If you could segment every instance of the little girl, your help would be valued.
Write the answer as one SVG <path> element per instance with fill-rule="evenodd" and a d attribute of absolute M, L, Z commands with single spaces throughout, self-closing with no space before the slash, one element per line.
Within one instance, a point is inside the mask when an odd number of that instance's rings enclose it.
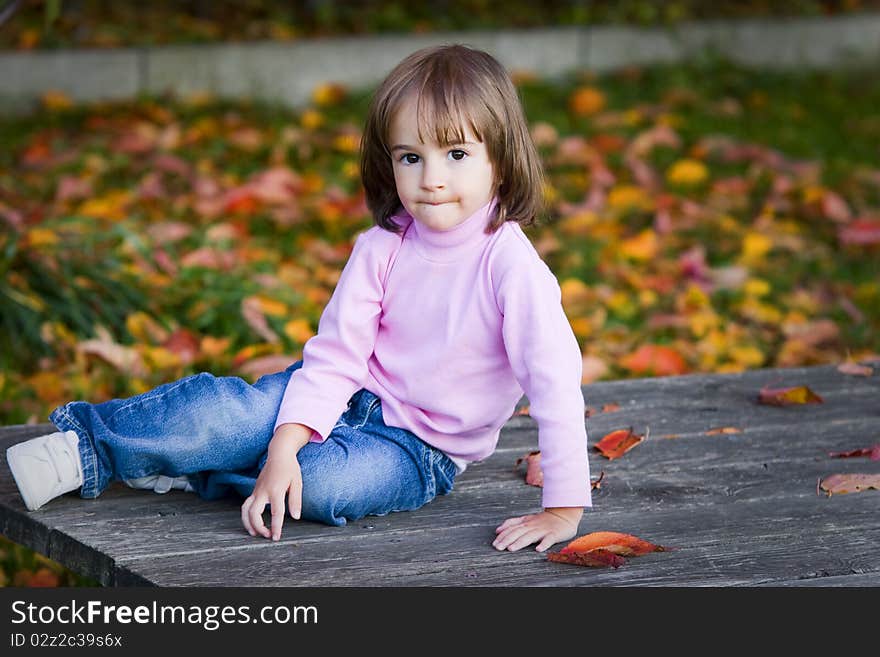
<path fill-rule="evenodd" d="M 369 109 L 361 146 L 361 176 L 375 225 L 359 234 L 333 294 L 320 319 L 318 333 L 305 344 L 302 359 L 281 372 L 264 376 L 252 385 L 240 378 L 199 373 L 135 396 L 96 404 L 76 400 L 54 409 L 49 418 L 60 431 L 9 447 L 6 457 L 28 510 L 35 510 L 53 498 L 79 488 L 82 498 L 96 498 L 113 480 L 163 493 L 172 488 L 194 491 L 209 500 L 234 492 L 244 497 L 240 518 L 249 535 L 280 539 L 286 504 L 291 517 L 338 525 L 369 515 L 416 509 L 451 490 L 457 474 L 494 452 L 500 431 L 524 393 L 537 424 L 544 481 L 541 512 L 505 520 L 495 530 L 494 548 L 513 551 L 535 543 L 539 552 L 576 535 L 584 507 L 591 506 L 580 349 L 563 310 L 558 282 L 523 232 L 542 208 L 543 173 L 515 88 L 503 67 L 489 54 L 460 45 L 425 48 L 403 59 L 379 86 Z M 267 504 L 272 512 L 268 528 L 262 518 Z"/>

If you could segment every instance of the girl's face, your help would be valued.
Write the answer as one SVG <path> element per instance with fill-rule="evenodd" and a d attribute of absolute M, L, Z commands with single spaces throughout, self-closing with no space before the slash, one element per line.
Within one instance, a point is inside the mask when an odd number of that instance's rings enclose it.
<path fill-rule="evenodd" d="M 413 218 L 428 227 L 442 231 L 449 230 L 461 223 L 490 201 L 493 195 L 494 171 L 485 145 L 477 140 L 469 130 L 465 128 L 465 143 L 442 146 L 435 142 L 425 143 L 419 142 L 415 98 L 411 96 L 399 108 L 390 127 L 390 147 L 397 193 L 404 207 Z"/>

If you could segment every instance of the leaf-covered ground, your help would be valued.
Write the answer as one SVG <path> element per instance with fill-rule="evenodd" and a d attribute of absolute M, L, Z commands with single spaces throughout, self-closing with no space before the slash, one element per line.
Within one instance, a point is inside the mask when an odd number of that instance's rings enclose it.
<path fill-rule="evenodd" d="M 768 17 L 832 16 L 880 9 L 878 0 L 727 0 L 676 0 L 660 2 L 653 0 L 544 0 L 539 4 L 529 0 L 456 0 L 452 2 L 408 3 L 396 0 L 287 2 L 224 0 L 183 0 L 128 3 L 109 0 L 24 0 L 5 24 L 0 24 L 0 48 L 21 50 L 78 47 L 109 48 L 166 44 L 264 40 L 287 41 L 303 38 L 357 34 L 461 31 L 620 23 L 643 25 L 674 24 L 690 20 Z"/>
<path fill-rule="evenodd" d="M 628 70 L 598 78 L 585 73 L 551 82 L 520 71 L 515 76 L 548 173 L 546 221 L 526 231 L 560 281 L 565 309 L 584 353 L 584 381 L 692 372 L 731 372 L 750 368 L 838 363 L 880 353 L 880 82 L 875 74 L 772 74 L 744 70 L 719 61 L 702 60 L 687 66 Z M 129 396 L 199 370 L 253 379 L 299 359 L 345 263 L 356 233 L 371 225 L 357 178 L 357 145 L 370 92 L 327 85 L 316 90 L 310 107 L 294 110 L 251 102 L 223 102 L 208 98 L 143 98 L 127 103 L 72 105 L 64 96 L 48 95 L 38 116 L 0 119 L 0 307 L 0 423 L 44 422 L 54 406 L 73 399 L 100 400 Z"/>

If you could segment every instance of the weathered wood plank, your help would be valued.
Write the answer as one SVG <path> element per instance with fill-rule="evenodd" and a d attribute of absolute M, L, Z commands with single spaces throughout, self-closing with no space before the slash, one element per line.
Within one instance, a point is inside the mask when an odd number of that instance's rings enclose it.
<path fill-rule="evenodd" d="M 251 539 L 240 526 L 238 499 L 207 502 L 176 490 L 162 497 L 116 484 L 95 501 L 67 495 L 34 514 L 25 513 L 5 463 L 0 468 L 0 529 L 2 533 L 108 585 L 281 585 L 387 586 L 431 585 L 497 586 L 668 585 L 813 585 L 817 579 L 847 587 L 875 581 L 880 562 L 875 546 L 880 532 L 879 497 L 872 492 L 829 498 L 816 495 L 816 479 L 834 472 L 876 471 L 877 466 L 864 459 L 830 459 L 827 454 L 877 443 L 880 414 L 880 376 L 856 377 L 840 374 L 833 366 L 604 382 L 584 387 L 588 407 L 617 402 L 622 409 L 586 419 L 591 446 L 606 432 L 629 425 L 641 433 L 650 428 L 650 438 L 614 462 L 590 452 L 594 478 L 604 469 L 603 488 L 594 492 L 595 505 L 581 524 L 581 533 L 600 529 L 623 531 L 680 549 L 633 560 L 615 572 L 550 563 L 532 550 L 500 554 L 490 547 L 494 527 L 506 517 L 532 512 L 540 506 L 540 490 L 526 485 L 513 467 L 517 457 L 537 447 L 537 425 L 531 417 L 516 416 L 505 426 L 495 455 L 460 476 L 452 493 L 415 512 L 368 518 L 341 529 L 287 520 L 282 542 Z M 777 387 L 806 384 L 826 399 L 824 404 L 782 408 L 755 404 L 756 393 L 765 383 Z M 0 448 L 53 429 L 52 425 L 0 428 Z M 737 425 L 743 433 L 705 436 L 707 429 Z"/>

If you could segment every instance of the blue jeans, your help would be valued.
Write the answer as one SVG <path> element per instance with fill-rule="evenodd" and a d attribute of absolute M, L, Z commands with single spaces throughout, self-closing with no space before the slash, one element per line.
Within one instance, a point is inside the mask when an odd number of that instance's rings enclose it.
<path fill-rule="evenodd" d="M 265 461 L 280 403 L 291 373 L 303 365 L 301 359 L 282 372 L 264 375 L 253 385 L 238 377 L 217 377 L 204 371 L 160 386 L 140 395 L 93 404 L 83 401 L 70 402 L 54 409 L 48 418 L 60 431 L 73 430 L 78 434 L 84 481 L 80 494 L 83 498 L 96 498 L 111 482 L 159 474 L 172 477 L 187 476 L 196 492 L 206 500 L 237 494 L 244 498 L 250 495 Z M 379 397 L 362 388 L 350 398 L 348 407 L 324 442 L 307 444 L 297 453 L 303 479 L 302 518 L 336 526 L 369 515 L 384 515 L 393 511 L 414 510 L 452 489 L 457 466 L 445 455 L 403 428 L 385 426 Z"/>

